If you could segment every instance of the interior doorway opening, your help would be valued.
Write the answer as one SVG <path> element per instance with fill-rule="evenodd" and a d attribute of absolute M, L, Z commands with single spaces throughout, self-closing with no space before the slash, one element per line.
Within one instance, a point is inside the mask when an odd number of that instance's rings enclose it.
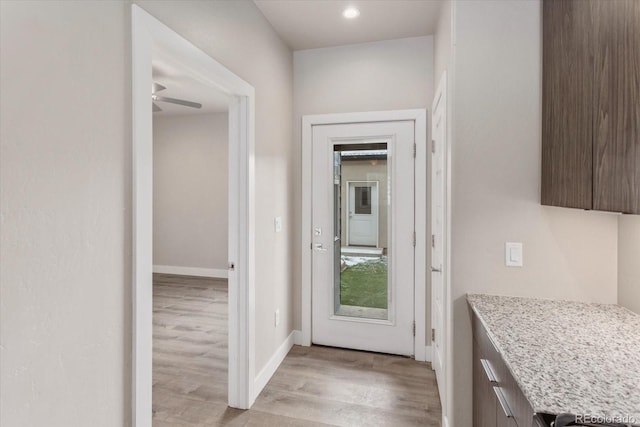
<path fill-rule="evenodd" d="M 229 96 L 217 89 L 198 82 L 185 67 L 160 51 L 155 51 L 152 58 L 153 162 L 153 358 L 152 379 L 153 423 L 174 422 L 185 419 L 185 413 L 197 413 L 198 420 L 210 419 L 226 411 L 228 396 L 228 273 L 228 184 Z"/>
<path fill-rule="evenodd" d="M 160 97 L 177 99 L 190 103 L 189 95 L 177 98 L 153 85 L 153 61 L 158 58 L 167 58 L 189 71 L 190 77 L 200 84 L 224 94 L 228 100 L 228 222 L 227 269 L 221 268 L 228 275 L 228 377 L 226 394 L 228 405 L 235 408 L 250 408 L 256 397 L 254 355 L 254 281 L 255 251 L 253 239 L 255 224 L 254 189 L 254 172 L 255 132 L 254 128 L 255 94 L 254 88 L 209 56 L 136 5 L 132 5 L 133 185 L 133 250 L 133 302 L 132 425 L 139 426 L 152 426 L 153 291 L 153 121 L 152 112 L 154 101 L 160 109 L 169 108 L 168 104 L 185 107 L 179 103 L 165 102 Z"/>

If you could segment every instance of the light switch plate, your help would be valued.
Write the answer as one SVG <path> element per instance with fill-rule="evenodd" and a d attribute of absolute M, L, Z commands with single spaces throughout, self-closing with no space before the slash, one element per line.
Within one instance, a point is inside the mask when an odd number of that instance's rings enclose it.
<path fill-rule="evenodd" d="M 505 265 L 511 267 L 523 267 L 523 244 L 519 242 L 505 242 Z"/>
<path fill-rule="evenodd" d="M 282 218 L 279 216 L 274 218 L 274 228 L 276 233 L 281 232 L 282 230 Z"/>

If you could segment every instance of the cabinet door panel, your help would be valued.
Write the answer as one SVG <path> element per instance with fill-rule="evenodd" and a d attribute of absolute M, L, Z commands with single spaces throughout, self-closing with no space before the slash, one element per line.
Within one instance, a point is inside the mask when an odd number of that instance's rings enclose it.
<path fill-rule="evenodd" d="M 594 24 L 594 126 L 594 209 L 640 214 L 640 0 L 618 0 L 616 1 L 591 1 Z"/>
<path fill-rule="evenodd" d="M 593 162 L 592 151 L 593 82 L 592 33 L 591 28 L 592 22 L 590 2 L 581 0 L 544 0 L 543 5 L 543 76 L 542 159 L 542 204 L 587 209 L 592 209 Z"/>

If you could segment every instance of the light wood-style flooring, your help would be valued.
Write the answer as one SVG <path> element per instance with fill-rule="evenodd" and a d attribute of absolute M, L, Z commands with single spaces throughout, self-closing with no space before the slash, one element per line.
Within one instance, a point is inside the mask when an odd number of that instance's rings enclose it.
<path fill-rule="evenodd" d="M 435 376 L 429 365 L 402 357 L 316 346 L 303 348 L 295 345 L 250 410 L 245 411 L 227 408 L 227 280 L 158 274 L 154 275 L 153 427 L 217 426 L 440 426 L 441 412 Z"/>

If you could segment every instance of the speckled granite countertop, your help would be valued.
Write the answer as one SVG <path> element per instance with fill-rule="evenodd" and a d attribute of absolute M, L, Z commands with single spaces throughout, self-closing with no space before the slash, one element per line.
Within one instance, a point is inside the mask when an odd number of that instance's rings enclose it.
<path fill-rule="evenodd" d="M 610 417 L 633 417 L 632 424 L 640 424 L 640 316 L 618 305 L 593 304 L 526 298 L 468 294 L 467 299 L 471 307 L 480 319 L 521 389 L 537 413 L 562 414 L 586 414 Z"/>

